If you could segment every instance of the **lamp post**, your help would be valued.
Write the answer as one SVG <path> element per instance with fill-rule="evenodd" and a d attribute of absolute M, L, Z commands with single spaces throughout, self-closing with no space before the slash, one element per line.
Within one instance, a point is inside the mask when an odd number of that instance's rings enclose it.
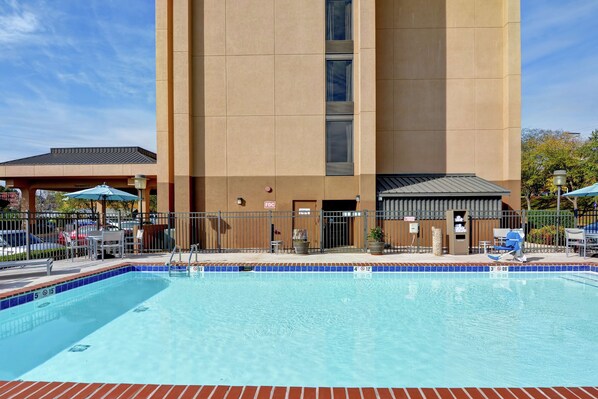
<path fill-rule="evenodd" d="M 559 241 L 560 214 L 560 207 L 561 187 L 566 184 L 566 170 L 555 170 L 553 173 L 553 182 L 556 187 L 557 185 L 557 203 L 556 226 L 556 249 L 558 249 Z"/>
<path fill-rule="evenodd" d="M 139 207 L 140 225 L 140 229 L 143 229 L 143 192 L 146 188 L 147 184 L 147 179 L 145 175 L 141 174 L 137 174 L 136 176 L 135 174 L 134 181 L 135 187 L 138 191 L 139 201 Z"/>

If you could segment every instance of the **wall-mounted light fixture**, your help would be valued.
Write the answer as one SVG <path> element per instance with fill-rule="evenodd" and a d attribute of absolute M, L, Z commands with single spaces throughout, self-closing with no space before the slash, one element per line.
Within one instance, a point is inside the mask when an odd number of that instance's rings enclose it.
<path fill-rule="evenodd" d="M 237 197 L 237 200 L 236 198 L 237 205 L 243 205 L 244 201 L 245 200 L 241 197 Z"/>
<path fill-rule="evenodd" d="M 355 200 L 356 202 L 360 202 L 360 195 L 356 195 Z"/>

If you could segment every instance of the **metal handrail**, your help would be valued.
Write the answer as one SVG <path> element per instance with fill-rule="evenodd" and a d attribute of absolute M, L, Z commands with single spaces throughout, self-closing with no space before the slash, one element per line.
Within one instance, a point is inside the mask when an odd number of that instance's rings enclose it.
<path fill-rule="evenodd" d="M 172 265 L 172 261 L 176 253 L 177 254 L 178 252 L 179 258 L 179 262 L 183 261 L 182 260 L 182 252 L 180 247 L 176 245 L 175 245 L 171 253 L 169 260 L 166 264 L 168 267 L 168 272 L 170 277 L 171 275 Z M 189 267 L 187 267 L 187 274 L 190 275 L 189 271 Z"/>
<path fill-rule="evenodd" d="M 180 254 L 179 255 L 179 263 L 182 259 L 182 256 L 181 249 L 179 246 L 175 245 L 171 253 L 169 260 L 166 264 L 166 265 L 170 266 L 172 263 L 173 258 L 176 253 Z"/>
<path fill-rule="evenodd" d="M 198 244 L 194 244 L 190 246 L 190 251 L 188 261 L 189 268 L 191 265 L 191 263 L 193 254 L 195 254 L 195 262 L 197 262 L 198 258 L 199 247 L 200 245 Z"/>

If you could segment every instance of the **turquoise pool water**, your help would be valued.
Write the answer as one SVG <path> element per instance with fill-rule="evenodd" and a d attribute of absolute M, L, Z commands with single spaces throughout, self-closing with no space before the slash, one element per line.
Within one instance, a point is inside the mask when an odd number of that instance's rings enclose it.
<path fill-rule="evenodd" d="M 256 273 L 207 274 L 203 277 L 174 277 L 145 273 L 128 273 L 0 312 L 0 378 L 53 381 L 194 384 L 332 386 L 514 386 L 595 385 L 598 371 L 598 275 L 589 273 L 561 274 L 512 274 L 505 278 L 492 278 L 487 274 L 377 274 L 369 275 L 306 273 L 260 274 Z"/>

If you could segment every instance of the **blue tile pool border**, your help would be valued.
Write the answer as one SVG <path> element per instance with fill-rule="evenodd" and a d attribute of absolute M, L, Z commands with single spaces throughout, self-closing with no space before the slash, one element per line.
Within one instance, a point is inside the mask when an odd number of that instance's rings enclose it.
<path fill-rule="evenodd" d="M 356 269 L 366 267 L 368 272 L 375 273 L 491 273 L 491 267 L 499 265 L 508 268 L 508 273 L 540 273 L 585 272 L 598 273 L 598 265 L 578 263 L 554 264 L 366 264 L 362 263 L 354 264 L 269 264 L 244 263 L 240 264 L 196 264 L 202 266 L 204 273 L 236 273 L 246 271 L 262 273 L 354 273 Z M 123 274 L 131 272 L 148 273 L 168 273 L 168 266 L 160 265 L 127 264 L 125 265 L 118 265 L 79 276 L 46 283 L 10 292 L 0 295 L 0 311 L 24 304 L 35 300 L 35 295 L 41 290 L 53 290 L 52 294 L 57 294 Z M 173 266 L 173 272 L 181 272 L 186 271 L 187 266 Z"/>

